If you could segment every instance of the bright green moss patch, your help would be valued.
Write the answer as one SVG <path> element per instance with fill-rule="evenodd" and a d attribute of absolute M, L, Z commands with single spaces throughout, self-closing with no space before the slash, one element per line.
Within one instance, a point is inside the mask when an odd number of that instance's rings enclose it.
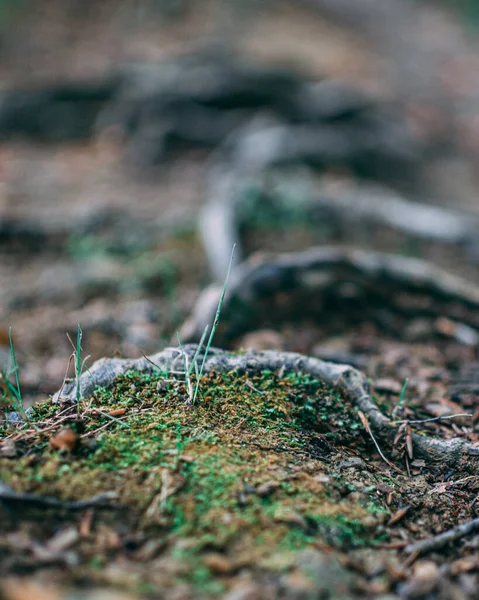
<path fill-rule="evenodd" d="M 0 460 L 0 478 L 15 489 L 70 500 L 86 499 L 102 492 L 117 492 L 119 508 L 108 512 L 107 525 L 124 536 L 141 534 L 143 540 L 161 540 L 161 556 L 188 567 L 172 574 L 171 579 L 220 595 L 225 585 L 213 577 L 214 567 L 204 559 L 213 552 L 223 555 L 235 573 L 243 564 L 277 572 L 289 568 L 299 551 L 320 542 L 339 548 L 361 547 L 375 537 L 367 518 L 383 509 L 369 498 L 364 502 L 348 502 L 342 475 L 331 468 L 331 458 L 346 447 L 359 454 L 365 443 L 358 417 L 340 395 L 314 379 L 298 374 L 282 377 L 268 371 L 256 377 L 236 373 L 207 375 L 202 379 L 199 403 L 188 405 L 185 384 L 173 378 L 130 372 L 119 378 L 111 390 L 100 389 L 77 406 L 61 407 L 46 403 L 35 408 L 31 421 L 40 429 L 17 432 L 20 457 Z M 72 451 L 60 451 L 49 444 L 61 427 L 72 428 L 79 438 Z M 96 565 L 103 551 L 90 540 L 84 551 L 85 565 Z M 228 578 L 228 568 L 220 575 Z M 1 435 L 13 433 L 6 428 Z"/>

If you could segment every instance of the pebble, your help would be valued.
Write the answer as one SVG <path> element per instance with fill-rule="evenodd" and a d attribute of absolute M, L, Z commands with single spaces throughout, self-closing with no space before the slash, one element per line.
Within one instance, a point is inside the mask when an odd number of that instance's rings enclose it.
<path fill-rule="evenodd" d="M 421 598 L 428 595 L 438 587 L 441 578 L 439 568 L 435 562 L 428 560 L 421 560 L 414 565 L 412 577 L 401 587 L 400 593 L 402 598 Z"/>
<path fill-rule="evenodd" d="M 265 600 L 269 597 L 264 594 L 263 588 L 258 585 L 254 584 L 245 583 L 241 583 L 235 587 L 223 597 L 223 600 Z"/>
<path fill-rule="evenodd" d="M 265 497 L 270 495 L 280 487 L 279 483 L 275 481 L 268 481 L 259 485 L 256 489 L 256 494 L 261 497 Z"/>
<path fill-rule="evenodd" d="M 351 457 L 342 461 L 338 464 L 338 468 L 340 469 L 353 468 L 358 468 L 364 469 L 366 466 L 364 460 L 359 457 Z"/>
<path fill-rule="evenodd" d="M 299 553 L 296 559 L 296 566 L 306 574 L 309 579 L 314 583 L 315 589 L 318 598 L 328 597 L 337 599 L 350 598 L 350 589 L 352 582 L 351 574 L 341 564 L 337 558 L 319 551 L 308 549 Z"/>

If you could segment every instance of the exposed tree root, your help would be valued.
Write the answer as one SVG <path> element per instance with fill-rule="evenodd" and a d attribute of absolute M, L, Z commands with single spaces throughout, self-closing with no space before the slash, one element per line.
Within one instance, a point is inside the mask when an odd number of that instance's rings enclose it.
<path fill-rule="evenodd" d="M 323 381 L 341 391 L 351 403 L 354 408 L 364 414 L 379 443 L 391 445 L 398 429 L 379 409 L 371 398 L 365 376 L 354 368 L 344 365 L 337 365 L 295 353 L 269 351 L 232 355 L 222 350 L 212 349 L 206 359 L 205 371 L 228 372 L 235 370 L 242 372 L 257 373 L 265 370 L 278 371 L 283 374 L 298 372 L 310 375 Z M 165 372 L 184 374 L 184 358 L 177 348 L 169 348 L 150 357 L 136 360 L 122 359 L 103 359 L 95 363 L 81 378 L 81 390 L 83 398 L 89 396 L 98 387 L 109 387 L 117 376 L 133 369 L 145 372 L 152 372 L 157 368 Z M 415 455 L 423 457 L 429 462 L 468 471 L 476 469 L 479 465 L 479 447 L 459 439 L 444 440 L 412 433 L 412 439 Z M 76 401 L 76 382 L 67 382 L 61 393 L 61 398 L 58 392 L 53 399 L 58 402 Z M 197 345 L 188 345 L 183 348 L 190 362 L 193 358 Z"/>
<path fill-rule="evenodd" d="M 409 317 L 421 316 L 432 318 L 446 317 L 470 327 L 471 338 L 476 339 L 479 328 L 479 287 L 421 260 L 376 252 L 322 247 L 301 252 L 251 258 L 233 272 L 228 285 L 228 291 L 223 305 L 221 322 L 216 334 L 215 343 L 220 346 L 227 345 L 230 340 L 264 322 L 278 323 L 295 315 L 321 315 L 325 298 L 333 296 L 339 300 L 357 298 L 364 307 L 378 305 Z M 190 318 L 180 332 L 180 340 L 187 342 L 198 342 L 206 325 L 213 321 L 222 287 L 217 284 L 209 287 L 201 295 Z"/>
<path fill-rule="evenodd" d="M 243 254 L 239 230 L 252 216 L 245 207 L 244 196 L 254 188 L 256 194 L 269 197 L 270 182 L 274 181 L 275 195 L 273 199 L 284 210 L 291 210 L 292 214 L 303 213 L 306 223 L 326 224 L 335 231 L 346 232 L 353 230 L 359 225 L 363 228 L 372 225 L 391 228 L 413 240 L 439 243 L 445 245 L 456 245 L 470 254 L 479 252 L 479 221 L 476 216 L 446 208 L 410 200 L 391 190 L 378 186 L 362 185 L 356 190 L 331 193 L 310 183 L 314 180 L 304 176 L 304 169 L 297 179 L 275 173 L 257 174 L 257 161 L 253 157 L 254 169 L 229 170 L 227 165 L 216 165 L 211 171 L 207 180 L 207 201 L 201 212 L 199 226 L 200 232 L 213 277 L 220 281 L 224 278 L 232 245 L 236 244 L 236 264 L 240 264 Z M 256 204 L 248 210 L 252 214 L 257 208 Z M 281 145 L 277 152 L 285 152 Z"/>

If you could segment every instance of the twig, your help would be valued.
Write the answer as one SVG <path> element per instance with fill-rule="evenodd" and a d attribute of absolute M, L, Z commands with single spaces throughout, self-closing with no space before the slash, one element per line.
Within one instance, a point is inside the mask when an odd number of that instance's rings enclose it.
<path fill-rule="evenodd" d="M 112 425 L 114 421 L 112 420 L 111 420 L 104 425 L 96 429 L 86 433 L 80 436 L 82 440 L 83 439 L 89 437 L 92 435 L 96 434 L 101 431 Z M 124 419 L 120 419 L 109 417 L 116 421 L 120 421 L 120 422 Z"/>
<path fill-rule="evenodd" d="M 397 472 L 402 473 L 402 471 L 386 458 L 382 452 L 373 434 L 367 418 L 362 412 L 358 410 L 359 416 L 363 425 L 369 434 L 376 447 L 377 450 L 383 460 L 392 468 Z"/>
<path fill-rule="evenodd" d="M 410 545 L 406 546 L 405 551 L 408 554 L 423 554 L 441 548 L 451 542 L 455 541 L 472 533 L 479 529 L 479 517 L 477 517 L 436 536 L 421 541 Z"/>
<path fill-rule="evenodd" d="M 262 391 L 258 389 L 248 380 L 245 382 L 248 387 L 260 395 L 264 395 L 268 393 L 266 391 Z"/>
<path fill-rule="evenodd" d="M 167 376 L 169 372 L 168 367 L 167 365 L 166 370 L 161 368 L 160 366 L 153 361 L 142 351 L 141 352 L 141 353 L 144 359 L 153 366 L 165 377 Z"/>
<path fill-rule="evenodd" d="M 435 421 L 452 419 L 458 417 L 473 417 L 473 415 L 469 413 L 459 413 L 452 415 L 444 416 L 440 416 L 419 420 L 413 420 L 403 419 L 405 420 L 392 421 L 393 424 L 407 423 L 412 424 L 418 424 L 431 422 Z"/>
<path fill-rule="evenodd" d="M 113 492 L 108 492 L 94 496 L 88 499 L 76 501 L 61 501 L 53 497 L 43 496 L 30 493 L 18 493 L 8 486 L 0 481 L 0 502 L 7 504 L 11 507 L 16 508 L 20 505 L 41 508 L 56 508 L 68 510 L 82 510 L 86 508 L 104 506 L 106 507 L 111 506 L 112 501 L 117 498 L 117 494 Z"/>
<path fill-rule="evenodd" d="M 56 428 L 62 423 L 73 419 L 73 415 L 68 415 L 56 421 L 51 425 L 43 429 L 39 429 L 36 431 L 29 433 L 22 434 L 22 433 L 18 434 L 17 436 L 12 439 L 15 441 L 24 441 L 33 437 L 43 434 Z"/>

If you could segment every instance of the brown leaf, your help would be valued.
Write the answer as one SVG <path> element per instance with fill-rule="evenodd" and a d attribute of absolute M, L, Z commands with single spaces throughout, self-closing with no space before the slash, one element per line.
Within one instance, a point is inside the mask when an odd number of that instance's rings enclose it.
<path fill-rule="evenodd" d="M 203 561 L 206 567 L 212 572 L 218 574 L 227 574 L 232 572 L 235 568 L 233 563 L 225 556 L 219 553 L 213 552 L 204 556 Z"/>
<path fill-rule="evenodd" d="M 388 527 L 398 522 L 408 513 L 412 506 L 408 505 L 397 510 L 391 517 L 388 523 Z"/>
<path fill-rule="evenodd" d="M 115 409 L 108 412 L 108 416 L 116 417 L 121 416 L 125 414 L 127 410 L 126 408 L 117 408 L 119 409 Z"/>
<path fill-rule="evenodd" d="M 83 516 L 80 522 L 79 531 L 80 537 L 84 538 L 89 536 L 91 532 L 91 528 L 93 520 L 94 513 L 93 509 L 88 509 Z"/>
<path fill-rule="evenodd" d="M 1 583 L 0 590 L 2 597 L 6 600 L 61 600 L 64 596 L 60 589 L 49 585 L 44 582 L 38 582 L 15 578 L 9 578 Z"/>

